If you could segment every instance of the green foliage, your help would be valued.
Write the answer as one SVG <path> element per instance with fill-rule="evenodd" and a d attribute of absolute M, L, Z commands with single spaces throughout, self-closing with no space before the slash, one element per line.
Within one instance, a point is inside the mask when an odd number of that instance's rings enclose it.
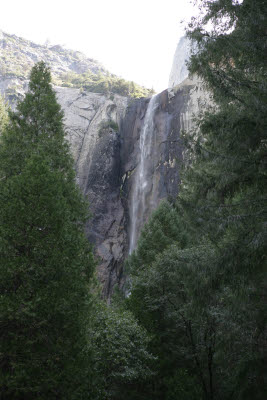
<path fill-rule="evenodd" d="M 8 116 L 7 107 L 2 97 L 0 95 L 0 136 L 2 132 L 7 124 L 8 120 Z"/>
<path fill-rule="evenodd" d="M 225 321 L 219 321 L 220 309 L 216 307 L 217 295 L 212 292 L 211 287 L 217 283 L 214 274 L 215 252 L 210 245 L 205 245 L 194 247 L 185 238 L 183 220 L 175 208 L 167 203 L 162 203 L 158 210 L 154 213 L 141 235 L 136 252 L 129 258 L 128 263 L 131 273 L 131 294 L 127 301 L 127 305 L 138 318 L 141 323 L 154 338 L 151 344 L 151 350 L 158 359 L 157 367 L 158 371 L 154 384 L 155 392 L 152 397 L 161 398 L 168 395 L 170 399 L 177 392 L 177 397 L 196 398 L 202 392 L 206 392 L 209 396 L 211 383 L 210 365 L 212 365 L 214 375 L 214 367 L 213 360 L 214 350 L 213 337 L 220 327 L 221 331 L 226 331 Z M 188 369 L 189 375 L 175 385 L 176 376 L 182 376 L 184 367 Z M 188 392 L 187 381 L 194 381 L 194 386 Z"/>
<path fill-rule="evenodd" d="M 103 400 L 106 399 L 119 399 L 123 398 L 132 399 L 133 393 L 136 390 L 135 385 L 147 379 L 152 376 L 152 364 L 155 359 L 147 350 L 150 339 L 144 328 L 140 327 L 134 317 L 129 311 L 113 306 L 107 307 L 106 303 L 100 303 L 96 298 L 94 306 L 94 312 L 90 324 L 89 333 L 92 358 L 92 364 L 95 374 L 94 384 L 96 388 L 95 393 L 99 393 L 95 399 Z"/>
<path fill-rule="evenodd" d="M 265 171 L 267 114 L 266 110 L 267 98 L 265 38 L 266 2 L 245 0 L 241 4 L 224 1 L 217 1 L 209 4 L 209 12 L 205 18 L 206 23 L 210 20 L 214 20 L 215 26 L 211 34 L 205 33 L 203 20 L 196 24 L 190 34 L 198 43 L 202 51 L 192 58 L 191 71 L 201 76 L 214 95 L 214 99 L 219 107 L 211 113 L 204 114 L 199 121 L 201 135 L 198 139 L 194 131 L 188 139 L 197 147 L 197 157 L 186 172 L 190 186 L 189 191 L 184 191 L 183 200 L 196 201 L 194 221 L 202 220 L 204 228 L 217 238 L 224 236 L 224 245 L 228 235 L 236 250 L 249 249 L 240 264 L 241 269 L 255 268 L 258 263 L 260 270 L 263 265 L 265 228 L 263 222 L 265 212 L 264 203 L 266 199 L 265 186 Z M 225 18 L 229 22 L 222 25 L 221 18 Z M 236 28 L 230 33 L 224 33 L 231 28 Z M 247 258 L 246 265 L 242 264 Z M 223 30 L 221 34 L 220 26 Z"/>
<path fill-rule="evenodd" d="M 137 249 L 129 258 L 128 264 L 131 274 L 131 294 L 125 303 L 152 336 L 151 352 L 158 357 L 157 370 L 150 399 L 173 398 L 232 399 L 244 400 L 252 398 L 263 400 L 266 395 L 266 311 L 265 299 L 266 289 L 266 134 L 267 130 L 266 37 L 266 2 L 249 0 L 239 1 L 225 0 L 201 1 L 203 13 L 191 23 L 187 34 L 197 42 L 199 53 L 191 57 L 190 70 L 201 77 L 213 97 L 214 105 L 212 110 L 199 115 L 197 128 L 184 134 L 187 162 L 184 168 L 179 195 L 174 209 L 159 208 L 141 234 Z M 187 394 L 188 382 L 187 377 L 182 378 L 184 369 L 195 387 Z M 181 376 L 182 386 L 175 386 L 176 376 Z"/>
<path fill-rule="evenodd" d="M 149 97 L 155 93 L 153 89 L 147 89 L 131 81 L 127 81 L 112 74 L 106 73 L 102 73 L 94 74 L 90 72 L 85 73 L 81 74 L 72 73 L 64 74 L 60 77 L 62 86 L 71 87 L 78 87 L 86 90 L 92 92 L 106 94 L 112 93 L 135 98 L 145 97 Z"/>
<path fill-rule="evenodd" d="M 24 100 L 18 104 L 16 112 L 10 112 L 10 121 L 1 137 L 0 159 L 0 286 L 1 306 L 0 310 L 1 340 L 0 362 L 1 366 L 1 398 L 8 399 L 85 399 L 90 383 L 90 374 L 89 355 L 86 332 L 90 309 L 89 283 L 94 264 L 91 251 L 83 231 L 83 226 L 87 216 L 87 207 L 75 183 L 73 165 L 67 144 L 64 139 L 63 114 L 56 100 L 55 94 L 51 87 L 51 79 L 49 70 L 44 63 L 38 63 L 32 70 L 29 90 Z"/>
<path fill-rule="evenodd" d="M 119 127 L 117 123 L 114 121 L 110 119 L 109 120 L 105 120 L 101 121 L 99 129 L 99 135 L 101 136 L 106 130 L 111 129 L 117 132 L 119 131 Z"/>
<path fill-rule="evenodd" d="M 191 59 L 191 72 L 196 73 L 203 78 L 208 88 L 212 91 L 217 107 L 213 112 L 207 112 L 199 118 L 200 137 L 192 131 L 186 140 L 193 145 L 191 165 L 187 167 L 184 178 L 185 188 L 180 197 L 183 209 L 194 227 L 210 238 L 219 251 L 217 267 L 221 274 L 224 285 L 230 286 L 232 293 L 232 304 L 228 304 L 240 313 L 246 322 L 243 326 L 243 339 L 250 337 L 250 343 L 245 354 L 239 354 L 239 362 L 236 368 L 236 380 L 233 384 L 237 398 L 245 399 L 250 397 L 253 391 L 253 398 L 263 399 L 267 384 L 263 367 L 266 362 L 267 354 L 263 351 L 266 320 L 264 298 L 266 290 L 266 167 L 267 98 L 266 39 L 266 2 L 261 0 L 257 1 L 245 0 L 241 2 L 221 1 L 205 2 L 208 11 L 204 19 L 195 22 L 191 27 L 189 34 L 198 44 L 201 51 Z M 208 33 L 205 28 L 209 21 L 213 21 L 213 30 Z M 250 309 L 254 311 L 250 317 L 246 311 Z M 253 334 L 251 324 L 257 332 Z"/>
<path fill-rule="evenodd" d="M 178 241 L 183 248 L 187 240 L 185 231 L 180 223 L 180 218 L 175 209 L 168 201 L 162 201 L 157 210 L 153 214 L 148 223 L 144 227 L 136 250 L 130 259 L 131 267 L 131 272 L 134 274 L 133 264 L 137 263 L 144 266 L 154 261 L 157 255 L 159 254 L 172 244 Z M 155 247 L 155 243 L 157 243 L 158 247 Z"/>
<path fill-rule="evenodd" d="M 179 369 L 177 374 L 166 380 L 166 385 L 168 389 L 166 397 L 166 400 L 199 400 L 201 396 L 200 390 L 196 381 L 192 376 L 188 375 L 187 370 L 183 369 Z"/>

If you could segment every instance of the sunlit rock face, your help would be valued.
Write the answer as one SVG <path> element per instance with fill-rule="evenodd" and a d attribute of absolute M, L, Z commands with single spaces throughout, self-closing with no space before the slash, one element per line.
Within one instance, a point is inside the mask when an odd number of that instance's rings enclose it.
<path fill-rule="evenodd" d="M 172 88 L 178 85 L 185 79 L 188 77 L 188 69 L 186 63 L 189 59 L 190 55 L 191 47 L 189 39 L 185 37 L 182 37 L 179 41 L 174 55 L 173 62 L 170 75 L 169 78 L 169 83 L 167 87 Z"/>
<path fill-rule="evenodd" d="M 18 99 L 22 99 L 27 89 L 27 85 L 30 72 L 35 63 L 42 60 L 51 68 L 53 79 L 53 83 L 57 85 L 66 85 L 68 74 L 77 73 L 75 74 L 90 73 L 96 74 L 106 72 L 103 66 L 97 61 L 87 57 L 80 52 L 66 49 L 61 45 L 52 46 L 48 43 L 41 45 L 19 37 L 15 35 L 8 34 L 0 30 L 0 93 L 4 94 L 13 108 Z"/>

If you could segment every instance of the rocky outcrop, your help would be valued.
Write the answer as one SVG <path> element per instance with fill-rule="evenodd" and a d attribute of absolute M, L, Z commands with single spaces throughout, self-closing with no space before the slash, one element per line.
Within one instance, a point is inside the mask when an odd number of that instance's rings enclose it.
<path fill-rule="evenodd" d="M 76 51 L 66 49 L 62 46 L 58 45 L 52 46 L 48 44 L 40 45 L 16 36 L 8 34 L 0 30 L 0 72 L 2 76 L 7 76 L 20 79 L 24 79 L 28 77 L 31 69 L 36 62 L 43 60 L 51 69 L 56 80 L 61 78 L 62 74 L 70 73 L 73 72 L 79 74 L 87 72 L 91 72 L 94 74 L 101 72 L 106 72 L 103 66 L 97 61 L 87 57 L 83 53 Z"/>
<path fill-rule="evenodd" d="M 187 64 L 186 64 L 190 57 L 190 54 L 192 50 L 192 47 L 190 41 L 187 37 L 183 36 L 185 37 L 181 37 L 177 45 L 173 60 L 173 62 L 169 78 L 168 88 L 172 88 L 178 85 L 187 78 L 189 73 L 188 71 Z"/>
<path fill-rule="evenodd" d="M 75 74 L 90 73 L 95 74 L 107 72 L 99 62 L 86 56 L 80 52 L 66 49 L 59 45 L 52 46 L 48 44 L 44 45 L 40 45 L 16 36 L 8 34 L 0 30 L 0 94 L 4 94 L 13 108 L 18 100 L 22 99 L 27 89 L 27 85 L 30 72 L 35 63 L 42 60 L 51 68 L 54 84 L 59 85 L 68 85 L 68 74 Z"/>

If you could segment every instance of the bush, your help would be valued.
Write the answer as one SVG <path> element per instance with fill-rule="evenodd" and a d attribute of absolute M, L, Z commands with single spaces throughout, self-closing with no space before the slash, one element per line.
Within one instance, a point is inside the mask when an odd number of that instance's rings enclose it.
<path fill-rule="evenodd" d="M 99 132 L 99 136 L 102 136 L 106 130 L 111 129 L 117 132 L 119 131 L 119 127 L 117 123 L 114 121 L 110 119 L 111 120 L 103 120 L 100 124 Z"/>

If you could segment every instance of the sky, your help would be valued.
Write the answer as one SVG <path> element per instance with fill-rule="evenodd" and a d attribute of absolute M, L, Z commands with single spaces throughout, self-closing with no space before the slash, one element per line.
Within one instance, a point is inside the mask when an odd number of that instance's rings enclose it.
<path fill-rule="evenodd" d="M 185 21 L 189 21 L 191 16 L 196 13 L 190 0 L 51 0 L 12 0 L 1 2 L 0 29 L 7 33 L 16 35 L 43 45 L 48 39 L 52 45 L 59 44 L 67 48 L 80 51 L 90 58 L 100 61 L 110 72 L 149 88 L 153 88 L 157 91 L 163 90 L 167 87 L 174 54 L 179 39 L 184 33 Z"/>

